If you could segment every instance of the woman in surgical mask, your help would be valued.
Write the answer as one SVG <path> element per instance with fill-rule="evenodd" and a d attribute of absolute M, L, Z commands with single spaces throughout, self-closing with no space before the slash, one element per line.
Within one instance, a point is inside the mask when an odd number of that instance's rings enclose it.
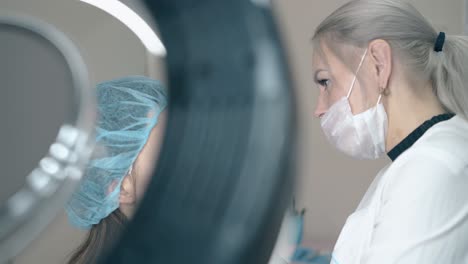
<path fill-rule="evenodd" d="M 69 202 L 66 209 L 71 224 L 78 228 L 88 230 L 88 235 L 81 245 L 70 258 L 69 263 L 77 263 L 82 264 L 95 263 L 100 255 L 112 246 L 121 232 L 126 222 L 133 214 L 145 191 L 146 187 L 154 169 L 164 130 L 165 118 L 165 109 L 167 102 L 166 94 L 161 84 L 157 81 L 142 76 L 132 76 L 98 84 L 97 89 L 98 113 L 98 120 L 96 128 L 96 150 L 93 158 L 86 170 L 83 180 Z"/>
<path fill-rule="evenodd" d="M 332 263 L 340 264 L 441 263 L 468 263 L 468 41 L 467 37 L 450 35 L 436 31 L 426 19 L 407 1 L 387 0 L 354 0 L 342 6 L 325 19 L 317 28 L 313 37 L 314 51 L 313 61 L 315 80 L 320 90 L 315 116 L 320 118 L 321 127 L 329 142 L 339 150 L 357 159 L 375 159 L 387 155 L 392 161 L 379 172 L 354 213 L 349 216 L 334 248 Z"/>

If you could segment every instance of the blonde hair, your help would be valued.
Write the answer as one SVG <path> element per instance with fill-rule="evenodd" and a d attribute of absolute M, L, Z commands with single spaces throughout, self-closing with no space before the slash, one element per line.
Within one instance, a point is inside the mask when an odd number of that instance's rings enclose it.
<path fill-rule="evenodd" d="M 343 44 L 358 47 L 363 47 L 373 40 L 378 39 L 386 40 L 390 45 L 394 54 L 410 73 L 409 77 L 415 78 L 432 83 L 433 91 L 447 111 L 459 115 L 468 120 L 468 87 L 464 86 L 468 83 L 468 37 L 447 35 L 442 52 L 435 52 L 434 47 L 439 33 L 415 7 L 406 1 L 392 0 L 353 0 L 342 6 L 325 19 L 317 28 L 313 37 L 314 46 L 319 47 L 321 42 L 326 43 L 327 47 L 341 58 L 344 62 L 349 64 L 352 59 L 343 49 Z"/>

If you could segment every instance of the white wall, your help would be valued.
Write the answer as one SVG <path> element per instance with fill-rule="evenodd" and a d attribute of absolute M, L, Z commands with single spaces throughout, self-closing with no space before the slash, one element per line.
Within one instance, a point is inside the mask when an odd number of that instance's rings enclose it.
<path fill-rule="evenodd" d="M 465 0 L 464 3 L 464 8 L 463 6 L 464 14 L 464 34 L 467 35 L 468 35 L 468 0 Z"/>

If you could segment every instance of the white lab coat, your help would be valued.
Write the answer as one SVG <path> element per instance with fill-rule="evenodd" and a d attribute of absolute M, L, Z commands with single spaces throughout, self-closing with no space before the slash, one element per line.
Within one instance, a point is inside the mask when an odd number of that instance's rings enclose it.
<path fill-rule="evenodd" d="M 460 117 L 456 116 L 448 120 L 435 124 L 407 150 L 400 155 L 395 161 L 381 170 L 369 188 L 355 212 L 349 216 L 336 244 L 331 264 L 451 264 L 468 263 L 468 122 Z"/>

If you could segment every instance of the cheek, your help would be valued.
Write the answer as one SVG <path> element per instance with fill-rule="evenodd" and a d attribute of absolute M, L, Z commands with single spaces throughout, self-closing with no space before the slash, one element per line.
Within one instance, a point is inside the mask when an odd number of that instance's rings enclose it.
<path fill-rule="evenodd" d="M 357 114 L 361 113 L 374 106 L 377 102 L 379 94 L 378 89 L 373 89 L 377 85 L 369 79 L 361 78 L 356 82 L 352 93 L 350 97 L 350 103 L 352 110 L 353 114 Z"/>
<path fill-rule="evenodd" d="M 318 100 L 317 105 L 327 109 L 329 107 L 330 97 L 328 92 L 323 89 L 320 89 L 318 97 Z"/>
<path fill-rule="evenodd" d="M 328 101 L 328 105 L 330 106 L 334 104 L 336 102 L 344 97 L 348 96 L 347 95 L 348 90 L 341 80 L 336 80 L 327 90 L 325 93 L 327 94 L 326 96 Z"/>
<path fill-rule="evenodd" d="M 346 93 L 344 93 L 342 88 L 336 87 L 333 88 L 335 89 L 330 89 L 328 98 L 330 106 L 336 102 L 337 101 L 346 96 Z"/>
<path fill-rule="evenodd" d="M 154 173 L 157 163 L 159 155 L 160 148 L 161 138 L 158 134 L 158 130 L 154 129 L 150 136 L 147 143 L 141 153 L 137 161 L 137 165 L 138 169 L 136 176 L 136 194 L 138 201 L 142 198 Z"/>
<path fill-rule="evenodd" d="M 153 175 L 154 169 L 152 168 L 147 168 L 143 171 L 142 169 L 139 173 L 138 177 L 136 181 L 136 195 L 137 201 L 141 201 L 145 193 L 151 179 Z"/>
<path fill-rule="evenodd" d="M 365 110 L 365 106 L 363 103 L 363 94 L 360 86 L 358 82 L 357 81 L 352 92 L 350 96 L 349 101 L 351 108 L 352 113 L 355 115 L 360 113 L 364 111 Z"/>
<path fill-rule="evenodd" d="M 158 151 L 155 147 L 153 140 L 149 140 L 147 145 L 145 147 L 144 151 L 138 161 L 138 168 L 136 180 L 136 191 L 137 199 L 140 200 L 143 196 L 154 173 L 157 161 Z"/>
<path fill-rule="evenodd" d="M 137 161 L 138 170 L 136 180 L 136 192 L 137 200 L 141 200 L 150 182 L 155 170 L 159 158 L 160 150 L 164 132 L 166 120 L 166 110 L 160 114 L 158 122 L 151 132 L 147 142 L 140 155 Z"/>

